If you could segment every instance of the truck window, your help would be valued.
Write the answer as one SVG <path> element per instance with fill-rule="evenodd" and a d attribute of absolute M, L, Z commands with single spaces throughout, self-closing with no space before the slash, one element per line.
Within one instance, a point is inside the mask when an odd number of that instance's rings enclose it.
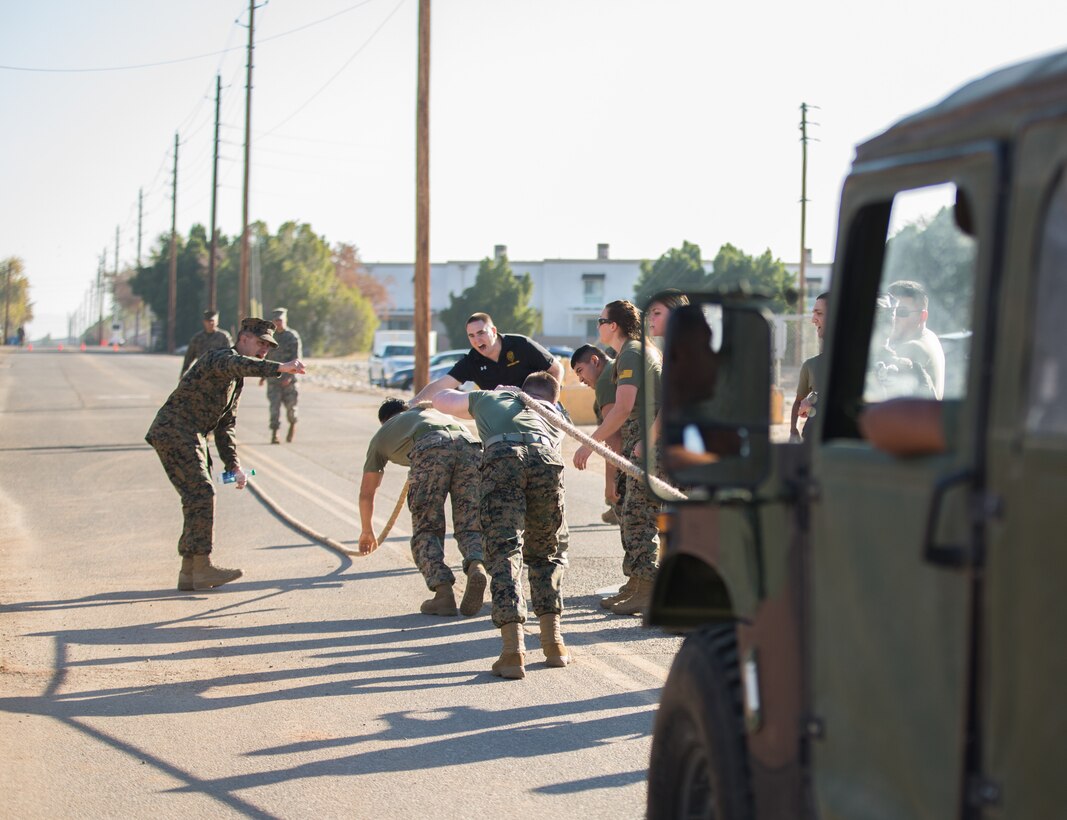
<path fill-rule="evenodd" d="M 869 343 L 863 398 L 866 404 L 904 396 L 936 400 L 963 398 L 966 394 L 977 242 L 960 227 L 969 224 L 965 196 L 951 183 L 899 192 L 893 199 Z"/>
<path fill-rule="evenodd" d="M 1067 435 L 1067 407 L 1063 401 L 1067 390 L 1067 348 L 1063 336 L 1064 318 L 1067 314 L 1067 281 L 1062 274 L 1067 261 L 1067 180 L 1061 172 L 1048 201 L 1041 224 L 1035 302 L 1032 314 L 1035 318 L 1032 355 L 1030 369 L 1027 427 L 1029 432 Z"/>

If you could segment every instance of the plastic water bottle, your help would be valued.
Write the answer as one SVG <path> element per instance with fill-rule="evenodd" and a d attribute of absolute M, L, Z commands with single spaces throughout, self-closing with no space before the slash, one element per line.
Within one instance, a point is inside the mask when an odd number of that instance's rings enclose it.
<path fill-rule="evenodd" d="M 235 483 L 237 479 L 237 475 L 236 471 L 223 471 L 220 475 L 221 483 L 226 484 Z M 256 475 L 255 469 L 250 469 L 245 471 L 246 476 L 250 477 Z"/>

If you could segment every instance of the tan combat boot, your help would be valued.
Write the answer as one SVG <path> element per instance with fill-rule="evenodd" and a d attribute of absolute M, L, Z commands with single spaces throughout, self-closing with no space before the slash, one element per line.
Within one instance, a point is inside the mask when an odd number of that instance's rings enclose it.
<path fill-rule="evenodd" d="M 483 562 L 478 561 L 472 561 L 468 569 L 466 587 L 458 610 L 465 616 L 472 616 L 477 614 L 482 608 L 484 601 L 484 593 L 488 578 Z"/>
<path fill-rule="evenodd" d="M 434 589 L 435 594 L 434 598 L 428 599 L 421 604 L 420 610 L 423 614 L 445 616 L 455 616 L 457 612 L 456 603 L 452 584 L 441 584 Z"/>
<path fill-rule="evenodd" d="M 194 590 L 203 590 L 217 587 L 241 577 L 244 573 L 239 569 L 231 569 L 219 567 L 213 565 L 209 554 L 197 554 L 192 557 L 192 581 Z"/>
<path fill-rule="evenodd" d="M 525 678 L 524 659 L 524 640 L 522 624 L 516 622 L 505 624 L 501 629 L 501 633 L 503 646 L 501 655 L 492 666 L 492 674 L 509 679 L 521 679 Z"/>
<path fill-rule="evenodd" d="M 601 519 L 604 523 L 609 524 L 618 525 L 619 522 L 615 508 L 612 506 L 602 513 Z"/>
<path fill-rule="evenodd" d="M 621 603 L 629 597 L 634 592 L 637 581 L 634 577 L 629 577 L 616 594 L 601 599 L 600 606 L 606 609 L 611 609 L 613 605 Z"/>
<path fill-rule="evenodd" d="M 182 556 L 182 561 L 178 579 L 177 589 L 181 591 L 190 591 L 194 590 L 193 575 L 193 556 Z"/>
<path fill-rule="evenodd" d="M 273 444 L 281 444 L 278 435 L 278 430 L 272 428 L 271 432 L 271 436 L 270 443 Z"/>
<path fill-rule="evenodd" d="M 287 443 L 291 443 L 294 438 L 296 422 L 294 421 L 289 423 L 286 439 Z"/>
<path fill-rule="evenodd" d="M 541 645 L 545 655 L 547 667 L 566 667 L 570 661 L 569 651 L 564 643 L 560 628 L 560 614 L 547 613 L 539 617 Z"/>
<path fill-rule="evenodd" d="M 608 607 L 611 612 L 622 615 L 642 615 L 650 606 L 654 582 L 640 579 L 636 581 L 634 590 L 630 596 L 624 600 Z"/>

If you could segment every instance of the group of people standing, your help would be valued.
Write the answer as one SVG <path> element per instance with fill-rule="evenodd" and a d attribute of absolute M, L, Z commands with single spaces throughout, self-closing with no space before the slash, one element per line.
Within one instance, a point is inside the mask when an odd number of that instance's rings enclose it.
<path fill-rule="evenodd" d="M 528 569 L 533 610 L 539 621 L 542 652 L 548 666 L 565 667 L 571 659 L 561 632 L 562 587 L 567 565 L 568 542 L 563 479 L 562 431 L 548 419 L 557 412 L 563 366 L 548 351 L 526 336 L 500 333 L 486 313 L 475 313 L 465 325 L 472 350 L 444 376 L 429 384 L 408 402 L 388 398 L 377 411 L 382 426 L 369 443 L 360 492 L 360 551 L 367 555 L 378 547 L 372 527 L 375 494 L 388 461 L 409 467 L 408 503 L 412 514 L 412 554 L 432 596 L 421 604 L 422 613 L 436 615 L 477 614 L 483 606 L 485 587 L 490 586 L 493 624 L 501 630 L 502 650 L 491 671 L 505 678 L 525 677 L 525 648 L 522 629 L 528 615 L 521 575 L 524 564 Z M 646 441 L 655 445 L 657 422 L 643 423 L 647 395 L 655 419 L 659 410 L 661 362 L 657 350 L 640 345 L 643 315 L 631 302 L 619 299 L 606 305 L 597 321 L 601 347 L 586 345 L 575 351 L 570 362 L 580 381 L 594 389 L 598 426 L 591 436 L 627 458 L 639 459 Z M 625 584 L 601 605 L 618 615 L 641 615 L 648 607 L 658 565 L 658 502 L 642 482 L 606 464 L 605 498 L 619 513 Z M 445 502 L 449 496 L 466 582 L 458 608 L 454 588 L 456 579 L 444 560 Z M 662 335 L 670 309 L 686 301 L 680 293 L 660 295 L 648 311 L 652 334 Z M 585 469 L 592 449 L 583 444 L 573 456 L 576 468 Z M 460 421 L 467 418 L 475 421 L 481 448 Z M 457 390 L 467 380 L 479 387 L 470 393 Z"/>
<path fill-rule="evenodd" d="M 380 427 L 369 444 L 359 494 L 360 552 L 366 556 L 379 547 L 372 528 L 375 496 L 387 462 L 409 467 L 408 503 L 412 517 L 411 553 L 432 595 L 419 608 L 425 614 L 445 616 L 480 612 L 489 586 L 494 625 L 501 630 L 502 652 L 491 671 L 512 680 L 526 676 L 522 626 L 529 614 L 520 573 L 528 567 L 533 611 L 540 621 L 541 645 L 548 666 L 566 667 L 571 659 L 560 629 L 569 536 L 566 523 L 561 429 L 548 419 L 566 413 L 558 403 L 564 368 L 556 357 L 527 336 L 500 333 L 487 313 L 475 313 L 465 325 L 471 350 L 444 376 L 426 386 L 409 401 L 387 398 L 378 409 Z M 182 499 L 185 524 L 178 548 L 182 559 L 178 589 L 207 589 L 241 577 L 241 572 L 211 565 L 214 499 L 210 458 L 203 438 L 213 433 L 220 458 L 241 489 L 248 480 L 237 459 L 233 428 L 244 377 L 255 376 L 266 382 L 271 400 L 271 441 L 277 444 L 281 404 L 286 406 L 291 442 L 296 424 L 295 376 L 304 372 L 298 335 L 286 326 L 286 309 L 278 309 L 272 322 L 254 317 L 243 320 L 236 345 L 217 326 L 218 313 L 205 311 L 203 332 L 191 341 L 179 385 L 158 413 L 147 436 Z M 589 345 L 576 350 L 571 362 L 581 381 L 597 389 L 598 425 L 592 436 L 627 458 L 640 459 L 643 447 L 656 441 L 657 422 L 643 423 L 646 402 L 658 415 L 661 365 L 657 350 L 640 345 L 643 315 L 631 302 L 619 299 L 606 305 L 597 322 L 602 349 Z M 608 466 L 604 495 L 617 512 L 622 539 L 624 584 L 603 605 L 618 615 L 639 615 L 647 608 L 658 565 L 658 503 L 643 482 Z M 456 604 L 455 576 L 444 559 L 445 502 L 449 497 L 465 582 L 462 599 Z M 663 315 L 684 296 L 666 295 L 648 311 L 653 335 L 662 335 Z M 584 470 L 592 450 L 583 445 L 574 455 L 574 466 Z M 474 419 L 477 438 L 457 419 Z M 470 380 L 479 387 L 471 393 L 457 389 Z"/>

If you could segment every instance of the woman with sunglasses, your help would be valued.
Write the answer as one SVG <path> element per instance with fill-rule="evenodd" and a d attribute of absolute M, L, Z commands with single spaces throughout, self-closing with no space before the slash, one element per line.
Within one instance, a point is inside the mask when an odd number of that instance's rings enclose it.
<path fill-rule="evenodd" d="M 659 411 L 661 360 L 657 351 L 651 346 L 643 350 L 640 342 L 642 319 L 640 311 L 628 300 L 617 300 L 606 305 L 597 321 L 601 345 L 618 351 L 614 366 L 616 402 L 592 435 L 594 440 L 602 442 L 621 429 L 623 457 L 633 458 L 636 447 L 647 438 L 640 414 L 648 390 L 654 398 L 653 417 Z M 617 614 L 641 615 L 650 603 L 653 584 L 658 568 L 658 536 L 657 519 L 661 504 L 649 492 L 645 482 L 626 475 L 620 525 L 624 550 L 623 572 L 630 578 L 607 608 Z M 579 470 L 585 468 L 592 449 L 584 445 L 575 452 L 574 463 Z"/>

